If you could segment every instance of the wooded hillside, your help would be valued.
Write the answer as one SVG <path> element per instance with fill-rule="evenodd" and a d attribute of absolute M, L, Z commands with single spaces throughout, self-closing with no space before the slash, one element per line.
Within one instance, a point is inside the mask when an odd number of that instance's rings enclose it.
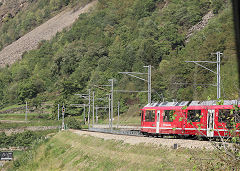
<path fill-rule="evenodd" d="M 71 29 L 59 33 L 50 41 L 45 41 L 40 44 L 38 49 L 25 53 L 22 61 L 11 66 L 0 70 L 0 105 L 6 105 L 12 103 L 23 103 L 28 99 L 43 101 L 53 100 L 56 104 L 64 101 L 68 104 L 75 103 L 83 103 L 73 94 L 80 93 L 86 93 L 89 88 L 95 91 L 96 96 L 103 97 L 106 93 L 93 85 L 109 84 L 108 79 L 116 78 L 114 89 L 129 90 L 146 90 L 148 86 L 144 82 L 117 73 L 122 71 L 146 72 L 144 65 L 152 65 L 152 89 L 153 101 L 160 101 L 164 99 L 169 101 L 175 100 L 197 100 L 216 99 L 216 87 L 208 85 L 192 85 L 196 84 L 216 84 L 216 75 L 193 64 L 185 63 L 186 60 L 207 60 L 216 61 L 216 56 L 210 54 L 219 51 L 224 53 L 221 59 L 222 99 L 236 99 L 238 95 L 238 84 L 236 57 L 231 5 L 230 1 L 218 0 L 214 1 L 208 0 L 194 0 L 190 1 L 180 0 L 99 0 L 97 8 L 89 14 L 82 14 Z M 116 93 L 115 98 L 119 100 L 122 106 L 138 103 L 143 104 L 147 102 L 147 93 L 124 94 Z M 194 33 L 186 43 L 188 30 L 201 21 L 203 16 L 211 10 L 214 16 L 204 28 Z M 216 64 L 205 65 L 215 71 Z M 186 84 L 175 84 L 177 83 L 188 83 Z"/>

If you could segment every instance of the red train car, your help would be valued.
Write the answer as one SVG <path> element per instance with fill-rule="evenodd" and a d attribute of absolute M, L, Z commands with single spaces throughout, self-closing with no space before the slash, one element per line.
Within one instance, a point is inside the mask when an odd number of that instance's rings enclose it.
<path fill-rule="evenodd" d="M 169 102 L 165 102 L 148 104 L 142 109 L 141 118 L 141 133 L 149 135 L 160 135 L 158 136 L 167 135 L 197 135 L 209 137 L 220 137 L 218 136 L 226 137 L 230 136 L 229 134 L 229 130 L 236 126 L 234 133 L 239 134 L 240 125 L 239 120 L 240 115 L 237 109 L 235 111 L 236 107 L 240 107 L 239 102 L 235 100 L 225 100 L 220 103 L 216 101 L 197 101 Z"/>

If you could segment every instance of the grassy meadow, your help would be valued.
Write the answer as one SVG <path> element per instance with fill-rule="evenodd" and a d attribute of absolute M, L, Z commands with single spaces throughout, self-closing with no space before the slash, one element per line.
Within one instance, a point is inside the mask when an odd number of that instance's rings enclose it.
<path fill-rule="evenodd" d="M 36 146 L 32 150 L 19 155 L 14 162 L 9 163 L 6 167 L 7 170 L 23 170 L 21 171 L 30 170 L 73 170 L 177 170 L 194 170 L 198 168 L 207 169 L 211 169 L 211 160 L 207 160 L 210 156 L 214 158 L 215 153 L 204 150 L 194 149 L 178 149 L 176 150 L 160 146 L 145 144 L 132 145 L 121 142 L 123 141 L 106 140 L 89 136 L 80 136 L 69 131 L 58 132 L 55 136 Z M 217 160 L 213 162 L 217 163 Z"/>

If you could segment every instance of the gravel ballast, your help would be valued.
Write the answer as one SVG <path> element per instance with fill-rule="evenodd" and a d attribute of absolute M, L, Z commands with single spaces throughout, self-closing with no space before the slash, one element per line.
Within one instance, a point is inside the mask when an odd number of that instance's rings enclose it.
<path fill-rule="evenodd" d="M 82 136 L 93 136 L 98 138 L 102 138 L 105 140 L 110 140 L 108 139 L 122 141 L 125 143 L 128 143 L 132 145 L 138 144 L 140 143 L 151 144 L 156 145 L 169 147 L 171 148 L 176 144 L 179 146 L 177 147 L 188 148 L 194 148 L 209 149 L 213 150 L 214 148 L 210 141 L 205 141 L 192 140 L 184 139 L 168 139 L 162 138 L 144 137 L 140 137 L 123 135 L 119 135 L 111 134 L 96 132 L 91 132 L 79 130 L 69 130 L 72 132 Z"/>

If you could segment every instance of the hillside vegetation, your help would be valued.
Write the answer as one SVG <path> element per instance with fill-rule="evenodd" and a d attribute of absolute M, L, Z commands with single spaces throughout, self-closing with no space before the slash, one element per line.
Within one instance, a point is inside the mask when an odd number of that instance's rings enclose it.
<path fill-rule="evenodd" d="M 216 84 L 216 75 L 193 64 L 184 63 L 188 60 L 207 60 L 216 61 L 216 56 L 210 54 L 219 51 L 223 52 L 221 67 L 222 85 L 222 99 L 236 99 L 238 95 L 236 54 L 235 48 L 231 5 L 230 1 L 218 0 L 214 1 L 208 0 L 194 0 L 190 1 L 180 0 L 171 0 L 167 1 L 159 0 L 99 0 L 97 8 L 89 14 L 82 14 L 70 29 L 57 34 L 51 41 L 45 41 L 40 44 L 38 49 L 27 52 L 23 55 L 22 61 L 0 70 L 0 105 L 6 105 L 28 101 L 42 101 L 53 100 L 55 104 L 53 110 L 56 114 L 56 104 L 65 102 L 66 106 L 72 103 L 85 103 L 73 94 L 78 93 L 87 93 L 87 89 L 92 88 L 97 97 L 104 97 L 107 92 L 97 88 L 93 85 L 109 84 L 108 79 L 115 78 L 115 90 L 146 90 L 147 86 L 143 81 L 118 74 L 123 71 L 146 72 L 145 65 L 152 65 L 152 79 L 153 101 L 161 101 L 163 96 L 166 100 L 203 100 L 208 98 L 216 99 L 216 87 L 208 85 L 199 85 L 195 86 L 191 84 Z M 147 93 L 124 94 L 114 93 L 115 102 L 120 101 L 122 113 L 128 109 L 126 105 L 139 104 L 145 104 L 147 99 Z M 202 17 L 212 10 L 215 16 L 206 27 L 192 36 L 187 44 L 185 40 L 189 29 L 196 24 L 201 21 Z M 78 115 L 81 109 L 75 110 L 69 108 L 66 114 Z M 215 65 L 206 65 L 213 70 L 217 70 Z M 96 105 L 105 106 L 104 102 L 100 101 Z M 189 83 L 181 85 L 174 83 Z"/>

